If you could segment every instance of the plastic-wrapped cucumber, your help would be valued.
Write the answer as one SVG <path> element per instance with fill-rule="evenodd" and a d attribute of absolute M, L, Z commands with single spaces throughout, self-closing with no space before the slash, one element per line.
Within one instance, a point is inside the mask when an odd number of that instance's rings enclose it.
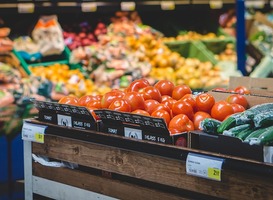
<path fill-rule="evenodd" d="M 273 111 L 271 110 L 269 110 L 269 111 L 256 114 L 253 119 L 255 127 L 259 127 L 270 126 L 268 125 L 273 124 Z"/>
<path fill-rule="evenodd" d="M 253 132 L 246 137 L 243 142 L 246 143 L 250 143 L 251 138 L 252 140 L 259 137 L 262 133 L 266 131 L 267 128 L 257 128 L 259 129 L 254 129 Z"/>
<path fill-rule="evenodd" d="M 245 124 L 237 126 L 236 126 L 228 130 L 224 130 L 223 132 L 223 136 L 224 135 L 230 136 L 237 137 L 237 135 L 246 130 L 249 130 L 251 126 L 250 124 Z"/>
<path fill-rule="evenodd" d="M 249 136 L 253 131 L 253 127 L 252 126 L 248 126 L 250 127 L 244 130 L 236 136 L 238 138 L 242 140 L 242 141 L 246 140 L 244 139 Z"/>
<path fill-rule="evenodd" d="M 269 144 L 273 142 L 273 126 L 271 126 L 264 129 L 266 130 L 263 132 L 261 133 L 263 134 L 259 135 L 259 137 L 254 138 L 250 138 L 250 140 L 249 144 L 252 145 L 254 144 L 259 145 L 264 145 Z"/>
<path fill-rule="evenodd" d="M 211 118 L 207 118 L 203 120 L 202 120 L 200 124 L 200 126 L 201 130 L 202 130 L 207 133 L 213 134 L 217 134 L 217 129 L 220 125 L 222 123 L 218 120 Z"/>

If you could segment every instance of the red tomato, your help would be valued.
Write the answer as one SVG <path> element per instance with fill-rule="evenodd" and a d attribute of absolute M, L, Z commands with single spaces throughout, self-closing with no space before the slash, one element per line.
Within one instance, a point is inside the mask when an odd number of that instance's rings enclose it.
<path fill-rule="evenodd" d="M 150 84 L 148 80 L 143 78 L 144 79 L 139 79 L 134 81 L 127 87 L 126 92 L 130 92 L 134 91 L 137 92 L 142 89 L 148 86 L 150 86 Z"/>
<path fill-rule="evenodd" d="M 234 113 L 242 112 L 246 110 L 245 109 L 242 105 L 234 103 L 231 104 L 231 105 L 233 109 Z"/>
<path fill-rule="evenodd" d="M 88 103 L 87 103 L 86 107 L 90 108 L 88 107 L 94 107 L 99 109 L 102 108 L 101 104 L 101 100 L 97 100 L 99 99 L 95 100 L 92 100 Z"/>
<path fill-rule="evenodd" d="M 196 101 L 196 97 L 192 94 L 188 94 L 184 95 L 181 99 L 181 100 L 186 102 L 190 104 L 192 107 L 195 113 L 195 111 L 197 111 Z"/>
<path fill-rule="evenodd" d="M 151 114 L 155 106 L 159 104 L 159 102 L 155 100 L 151 99 L 149 100 L 147 100 L 143 103 L 145 103 L 145 110 L 150 114 Z"/>
<path fill-rule="evenodd" d="M 143 99 L 142 95 L 137 92 L 131 91 L 133 92 L 128 92 L 124 95 L 123 99 L 127 100 L 127 101 L 131 106 L 131 110 L 133 111 L 139 109 L 144 110 L 145 108 L 144 97 Z"/>
<path fill-rule="evenodd" d="M 168 128 L 170 135 L 180 134 L 181 133 L 178 129 L 174 128 Z"/>
<path fill-rule="evenodd" d="M 207 93 L 202 93 L 198 95 L 197 94 L 196 101 L 197 110 L 202 111 L 209 113 L 210 113 L 211 109 L 215 103 L 215 99 L 214 98 L 211 94 Z"/>
<path fill-rule="evenodd" d="M 98 97 L 94 95 L 85 95 L 79 98 L 79 104 L 78 102 L 79 106 L 86 106 L 90 101 L 94 100 L 98 100 Z"/>
<path fill-rule="evenodd" d="M 147 111 L 139 109 L 133 111 L 130 113 L 134 114 L 138 114 L 141 115 L 150 116 L 150 115 Z"/>
<path fill-rule="evenodd" d="M 235 88 L 234 91 L 235 92 L 241 94 L 250 94 L 250 91 L 247 87 L 243 86 L 239 86 Z"/>
<path fill-rule="evenodd" d="M 109 107 L 110 110 L 112 110 L 124 112 L 131 112 L 131 107 L 130 105 L 126 100 L 122 99 L 116 99 L 113 101 L 112 102 Z"/>
<path fill-rule="evenodd" d="M 189 86 L 185 85 L 178 85 L 174 87 L 172 94 L 172 98 L 176 100 L 180 100 L 184 95 L 188 94 L 192 94 L 192 92 Z"/>
<path fill-rule="evenodd" d="M 180 132 L 190 131 L 194 130 L 194 125 L 192 121 L 187 117 L 188 116 L 184 114 L 181 114 L 174 116 L 171 120 L 169 124 L 169 129 L 176 129 Z"/>
<path fill-rule="evenodd" d="M 162 95 L 162 100 L 160 101 L 165 101 L 171 99 L 172 99 L 172 97 L 168 95 Z"/>
<path fill-rule="evenodd" d="M 187 147 L 187 142 L 186 138 L 182 137 L 180 137 L 176 140 L 175 144 L 176 146 Z"/>
<path fill-rule="evenodd" d="M 212 108 L 211 111 L 211 116 L 215 119 L 220 120 L 218 121 L 222 121 L 229 115 L 234 114 L 233 108 L 232 108 L 231 104 L 230 104 L 227 102 L 223 100 L 223 101 L 216 102 Z"/>
<path fill-rule="evenodd" d="M 170 114 L 171 114 L 171 110 L 167 105 L 160 103 L 156 105 L 155 106 L 152 110 L 152 112 L 159 110 L 164 110 L 168 112 Z"/>
<path fill-rule="evenodd" d="M 140 90 L 140 94 L 142 95 L 145 100 L 152 99 L 157 100 L 155 101 L 161 102 L 162 98 L 160 93 L 158 89 L 152 86 L 148 86 Z"/>
<path fill-rule="evenodd" d="M 175 86 L 173 82 L 166 80 L 161 80 L 157 82 L 154 86 L 156 88 L 160 91 L 161 95 L 165 95 L 172 96 L 172 92 Z"/>
<path fill-rule="evenodd" d="M 77 106 L 80 104 L 78 104 L 79 102 L 78 98 L 73 96 L 65 96 L 61 98 L 58 102 L 58 103 L 63 104 L 67 104 Z"/>
<path fill-rule="evenodd" d="M 188 103 L 184 101 L 180 100 L 180 101 L 175 102 L 172 107 L 172 112 L 173 116 L 181 114 L 184 114 L 191 119 L 192 119 L 194 114 L 192 106 Z"/>
<path fill-rule="evenodd" d="M 104 108 L 108 108 L 113 101 L 113 100 L 121 98 L 125 95 L 124 94 L 119 92 L 113 91 L 111 91 L 106 93 L 102 96 L 101 103 L 101 107 Z"/>
<path fill-rule="evenodd" d="M 202 111 L 199 111 L 195 113 L 194 116 L 193 121 L 195 129 L 196 130 L 200 130 L 200 122 L 207 118 L 211 118 L 210 114 L 207 113 Z"/>
<path fill-rule="evenodd" d="M 153 117 L 163 118 L 165 121 L 167 126 L 168 126 L 171 119 L 169 112 L 168 112 L 165 110 L 158 110 L 154 111 L 151 115 Z"/>
<path fill-rule="evenodd" d="M 171 98 L 172 99 L 168 99 L 161 102 L 161 104 L 163 104 L 167 106 L 171 109 L 172 109 L 173 104 L 178 101 L 176 100 L 175 100 Z"/>
<path fill-rule="evenodd" d="M 244 98 L 246 97 L 240 94 L 231 94 L 233 95 L 229 95 L 226 99 L 227 102 L 231 104 L 235 103 L 238 104 L 242 105 L 246 110 L 248 107 L 248 102 L 246 98 Z"/>

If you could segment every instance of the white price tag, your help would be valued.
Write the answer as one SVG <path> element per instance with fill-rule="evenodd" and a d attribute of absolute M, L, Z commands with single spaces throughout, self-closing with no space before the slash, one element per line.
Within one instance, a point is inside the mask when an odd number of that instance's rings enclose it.
<path fill-rule="evenodd" d="M 250 0 L 246 0 L 245 3 L 245 7 L 249 8 L 253 8 L 260 9 L 264 8 L 265 4 L 265 1 L 263 0 L 254 0 L 256 1 Z"/>
<path fill-rule="evenodd" d="M 125 127 L 124 128 L 124 136 L 126 137 L 138 139 L 142 140 L 142 130 L 136 129 Z"/>
<path fill-rule="evenodd" d="M 19 3 L 17 4 L 18 12 L 21 13 L 33 13 L 35 9 L 35 5 L 32 3 Z"/>
<path fill-rule="evenodd" d="M 264 146 L 263 150 L 264 154 L 264 162 L 271 163 L 273 163 L 273 146 Z"/>
<path fill-rule="evenodd" d="M 161 1 L 161 9 L 164 10 L 174 10 L 175 8 L 175 2 L 173 1 Z"/>
<path fill-rule="evenodd" d="M 39 125 L 35 124 L 31 124 L 26 122 L 24 122 L 22 129 L 22 139 L 25 140 L 34 142 L 43 143 L 44 143 L 44 139 L 45 129 L 48 127 L 46 126 Z"/>
<path fill-rule="evenodd" d="M 211 9 L 221 9 L 223 7 L 223 3 L 222 0 L 210 0 L 209 4 Z"/>
<path fill-rule="evenodd" d="M 95 2 L 84 2 L 86 3 L 82 3 L 81 6 L 82 12 L 96 12 L 97 10 L 97 3 Z"/>
<path fill-rule="evenodd" d="M 134 11 L 136 7 L 136 6 L 135 2 L 121 2 L 121 10 L 124 11 Z"/>
<path fill-rule="evenodd" d="M 200 177 L 214 180 L 219 181 L 221 181 L 221 174 L 222 166 L 224 159 L 219 158 L 215 157 L 208 156 L 191 153 L 189 153 L 187 157 L 186 164 L 186 172 L 187 174 Z"/>
<path fill-rule="evenodd" d="M 58 125 L 70 127 L 72 127 L 72 120 L 71 116 L 69 116 L 58 114 L 57 117 L 57 121 Z"/>

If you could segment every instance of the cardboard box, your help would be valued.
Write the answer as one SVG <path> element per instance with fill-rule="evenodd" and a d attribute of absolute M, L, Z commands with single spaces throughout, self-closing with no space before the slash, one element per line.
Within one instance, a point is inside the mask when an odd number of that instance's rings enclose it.
<path fill-rule="evenodd" d="M 97 130 L 98 128 L 96 120 L 95 120 L 90 112 L 84 107 L 74 106 L 56 103 L 52 102 L 38 101 L 34 101 L 34 106 L 38 109 L 39 113 L 38 114 L 38 120 L 49 123 L 57 125 L 71 127 L 79 129 L 90 130 Z"/>
<path fill-rule="evenodd" d="M 100 127 L 99 131 L 105 133 L 113 134 L 137 139 L 150 141 L 158 143 L 169 144 L 176 144 L 180 139 L 178 138 L 182 137 L 187 140 L 187 133 L 178 134 L 172 137 L 169 133 L 167 126 L 164 119 L 146 116 L 135 114 L 121 112 L 109 110 L 93 110 L 96 114 L 101 120 Z"/>

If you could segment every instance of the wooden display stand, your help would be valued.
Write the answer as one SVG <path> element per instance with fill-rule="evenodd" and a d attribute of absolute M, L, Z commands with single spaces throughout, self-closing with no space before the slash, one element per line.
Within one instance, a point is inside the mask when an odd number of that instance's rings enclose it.
<path fill-rule="evenodd" d="M 270 199 L 273 195 L 273 165 L 244 159 L 180 147 L 149 142 L 91 131 L 79 130 L 42 123 L 32 119 L 26 121 L 32 124 L 40 124 L 48 126 L 45 133 L 43 144 L 34 142 L 24 141 L 25 193 L 25 199 L 33 199 L 33 193 L 55 199 L 111 199 L 115 198 L 120 199 L 211 199 Z M 186 174 L 186 160 L 189 153 L 194 153 L 222 158 L 225 160 L 221 172 L 221 181 L 211 180 Z M 47 167 L 32 161 L 32 154 L 45 156 L 58 161 L 65 161 L 78 164 L 79 168 L 75 169 Z"/>

